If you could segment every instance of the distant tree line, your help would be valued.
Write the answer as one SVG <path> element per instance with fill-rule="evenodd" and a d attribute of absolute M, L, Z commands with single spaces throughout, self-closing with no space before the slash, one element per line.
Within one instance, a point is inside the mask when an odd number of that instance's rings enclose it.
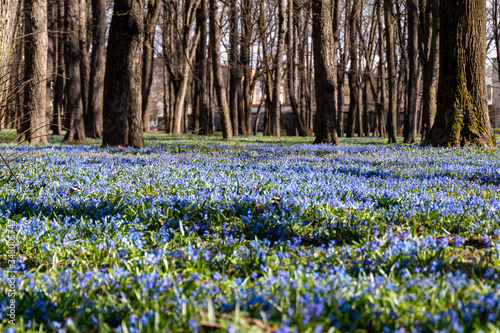
<path fill-rule="evenodd" d="M 292 113 L 292 132 L 300 136 L 314 135 L 316 143 L 338 143 L 339 137 L 370 136 L 386 137 L 393 144 L 401 134 L 405 143 L 413 143 L 419 133 L 424 143 L 448 146 L 473 145 L 494 145 L 495 139 L 489 121 L 486 92 L 485 64 L 487 51 L 500 58 L 499 0 L 231 0 L 225 1 L 207 0 L 10 0 L 0 2 L 0 127 L 18 129 L 21 139 L 34 144 L 47 141 L 48 133 L 64 134 L 67 142 L 101 138 L 104 145 L 143 147 L 143 132 L 149 131 L 152 106 L 151 96 L 155 59 L 163 59 L 164 127 L 167 133 L 181 134 L 189 131 L 203 136 L 214 133 L 214 120 L 217 113 L 224 139 L 238 135 L 255 135 L 263 119 L 265 135 L 282 136 L 282 93 Z M 257 109 L 253 104 L 255 91 L 259 85 L 263 96 Z M 191 128 L 187 126 L 188 110 L 192 110 Z"/>

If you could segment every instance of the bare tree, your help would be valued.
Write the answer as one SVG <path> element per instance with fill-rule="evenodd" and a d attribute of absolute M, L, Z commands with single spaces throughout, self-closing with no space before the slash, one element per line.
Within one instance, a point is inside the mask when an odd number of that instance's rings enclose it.
<path fill-rule="evenodd" d="M 221 123 L 223 138 L 228 139 L 232 139 L 233 133 L 224 84 L 220 62 L 220 45 L 221 41 L 220 28 L 217 21 L 218 19 L 218 7 L 217 0 L 209 0 L 210 8 L 209 12 L 210 14 L 210 44 L 211 56 L 214 79 L 214 83 L 218 105 Z"/>

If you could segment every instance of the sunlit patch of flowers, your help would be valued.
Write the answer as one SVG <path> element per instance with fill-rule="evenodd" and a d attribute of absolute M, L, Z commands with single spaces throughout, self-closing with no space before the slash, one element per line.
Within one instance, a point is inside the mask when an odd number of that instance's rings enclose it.
<path fill-rule="evenodd" d="M 17 291 L 16 306 L 17 330 L 153 332 L 224 330 L 230 331 L 327 332 L 362 330 L 389 332 L 450 332 L 495 331 L 500 321 L 500 160 L 498 150 L 421 148 L 414 146 L 351 145 L 338 147 L 305 145 L 204 145 L 156 142 L 141 150 L 58 145 L 19 148 L 11 165 L 16 177 L 6 168 L 0 169 L 0 225 L 15 224 L 17 235 Z M 9 300 L 5 291 L 0 298 L 0 329 L 8 329 L 7 307 Z M 7 291 L 6 244 L 1 243 L 1 289 Z"/>

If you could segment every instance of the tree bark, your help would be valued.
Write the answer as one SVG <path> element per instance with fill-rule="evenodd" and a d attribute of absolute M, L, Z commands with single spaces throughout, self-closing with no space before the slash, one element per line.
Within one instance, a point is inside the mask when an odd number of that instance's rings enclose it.
<path fill-rule="evenodd" d="M 277 51 L 274 64 L 274 71 L 273 94 L 270 113 L 271 113 L 271 135 L 279 137 L 281 134 L 281 105 L 280 98 L 282 77 L 283 73 L 283 65 L 284 47 L 286 28 L 286 0 L 278 0 L 278 26 L 277 47 Z"/>
<path fill-rule="evenodd" d="M 355 137 L 356 122 L 356 118 L 359 117 L 358 113 L 359 107 L 358 105 L 359 101 L 359 86 L 358 82 L 359 78 L 358 71 L 358 61 L 357 54 L 358 50 L 357 35 L 356 28 L 357 30 L 357 19 L 359 4 L 359 0 L 353 0 L 352 6 L 350 12 L 348 19 L 349 41 L 349 53 L 350 67 L 347 74 L 348 78 L 349 92 L 349 110 L 348 114 L 347 137 Z"/>
<path fill-rule="evenodd" d="M 14 39 L 17 33 L 19 25 L 19 19 L 21 0 L 10 0 L 8 1 L 4 1 L 0 7 L 0 41 L 2 41 L 0 44 L 0 118 L 5 118 L 10 100 L 13 96 L 9 92 L 13 87 L 9 87 L 10 76 L 15 79 L 16 75 L 13 73 L 8 73 L 13 69 L 12 66 L 14 52 L 15 48 Z M 18 93 L 13 94 L 18 96 Z"/>
<path fill-rule="evenodd" d="M 440 68 L 436 119 L 427 142 L 435 145 L 451 147 L 479 145 L 494 146 L 496 140 L 490 125 L 487 100 L 485 69 L 486 49 L 486 5 L 485 0 L 441 0 L 440 5 L 440 33 L 447 38 L 440 38 Z"/>
<path fill-rule="evenodd" d="M 243 131 L 239 134 L 246 135 L 252 135 L 251 120 L 252 96 L 252 87 L 255 83 L 252 72 L 251 59 L 252 35 L 253 27 L 251 13 L 253 2 L 252 0 L 242 0 L 242 6 L 241 10 L 242 14 L 241 22 L 242 30 L 241 35 L 240 60 L 243 76 L 242 89 L 243 105 L 243 109 L 239 110 L 241 114 L 241 118 L 245 125 L 241 127 Z"/>
<path fill-rule="evenodd" d="M 198 30 L 200 34 L 200 38 L 196 56 L 196 71 L 195 75 L 196 79 L 195 84 L 195 94 L 197 113 L 199 117 L 199 128 L 198 135 L 207 135 L 209 131 L 208 126 L 209 126 L 207 92 L 207 72 L 208 68 L 207 55 L 207 21 L 208 17 L 207 12 L 207 0 L 202 0 L 197 11 L 197 20 Z"/>
<path fill-rule="evenodd" d="M 91 66 L 89 101 L 89 113 L 90 123 L 87 132 L 91 138 L 102 138 L 103 106 L 104 76 L 105 72 L 106 49 L 106 0 L 92 0 L 92 43 Z"/>
<path fill-rule="evenodd" d="M 57 25 L 56 44 L 57 74 L 54 89 L 54 114 L 52 122 L 52 126 L 53 134 L 60 135 L 62 131 L 63 117 L 65 112 L 64 107 L 64 80 L 65 76 L 64 45 L 64 34 L 63 34 L 65 22 L 64 21 L 64 2 L 60 0 L 57 3 Z"/>
<path fill-rule="evenodd" d="M 104 87 L 103 132 L 103 146 L 121 146 L 144 147 L 142 132 L 142 118 L 141 77 L 142 59 L 141 54 L 143 31 L 143 23 L 144 17 L 142 0 L 115 0 L 110 28 L 107 55 L 107 62 Z M 113 66 L 108 65 L 113 62 Z"/>
<path fill-rule="evenodd" d="M 220 29 L 218 25 L 218 9 L 217 0 L 210 0 L 210 11 L 209 9 L 210 17 L 210 43 L 214 83 L 220 116 L 223 138 L 226 139 L 232 139 L 233 133 L 226 95 L 220 62 L 220 46 L 221 40 Z"/>
<path fill-rule="evenodd" d="M 79 38 L 80 18 L 80 5 L 79 0 L 70 0 L 65 3 L 65 25 L 66 29 L 65 40 L 65 48 L 64 50 L 65 56 L 66 76 L 67 74 L 65 95 L 66 97 L 66 111 L 69 117 L 69 126 L 64 140 L 71 141 L 81 141 L 86 139 L 85 135 L 82 85 L 81 72 L 81 67 L 82 57 L 81 46 Z"/>
<path fill-rule="evenodd" d="M 239 43 L 238 14 L 238 7 L 237 0 L 231 0 L 229 6 L 230 15 L 229 22 L 230 46 L 228 58 L 229 58 L 229 108 L 232 126 L 233 135 L 239 135 L 240 131 L 245 132 L 244 128 L 245 124 L 242 111 L 238 107 L 238 97 L 240 78 L 239 51 L 238 50 Z"/>
<path fill-rule="evenodd" d="M 422 142 L 427 140 L 429 132 L 433 125 L 436 113 L 436 92 L 438 80 L 439 56 L 439 0 L 423 0 L 421 4 L 420 24 L 422 33 L 422 38 L 420 51 L 423 70 L 422 101 Z"/>
<path fill-rule="evenodd" d="M 337 16 L 339 1 L 335 0 L 332 7 L 332 2 L 328 0 L 313 0 L 312 4 L 313 22 L 312 20 L 313 31 L 312 33 L 313 39 L 316 100 L 316 122 L 315 126 L 316 136 L 314 143 L 325 143 L 338 145 L 339 141 L 337 134 L 336 123 L 336 100 L 337 58 L 336 54 L 337 50 L 337 46 L 334 39 L 334 30 L 338 29 L 338 24 L 333 25 L 332 18 Z"/>
<path fill-rule="evenodd" d="M 388 143 L 397 143 L 397 112 L 396 89 L 396 78 L 394 46 L 393 36 L 394 32 L 394 28 L 393 26 L 394 22 L 393 7 L 392 0 L 384 0 L 384 17 L 386 30 L 385 33 L 386 38 L 388 79 L 389 100 L 387 122 Z"/>
<path fill-rule="evenodd" d="M 287 63 L 288 73 L 287 77 L 288 91 L 293 117 L 294 126 L 297 130 L 299 136 L 306 136 L 306 132 L 299 108 L 299 103 L 297 95 L 298 93 L 298 86 L 297 63 L 299 58 L 297 46 L 297 36 L 299 25 L 297 14 L 298 10 L 293 0 L 289 0 L 289 7 L 288 29 L 287 34 Z"/>
<path fill-rule="evenodd" d="M 24 125 L 22 129 L 24 135 L 23 139 L 28 141 L 32 144 L 36 144 L 42 142 L 47 142 L 48 129 L 46 121 L 46 110 L 47 106 L 46 87 L 47 57 L 48 44 L 47 21 L 47 0 L 30 0 L 25 2 L 25 79 L 26 85 L 25 90 Z"/>
<path fill-rule="evenodd" d="M 85 135 L 90 138 L 91 131 L 88 130 L 94 127 L 94 117 L 90 112 L 89 103 L 90 81 L 90 46 L 89 48 L 90 39 L 88 26 L 89 6 L 88 0 L 80 0 L 80 23 L 79 30 L 80 48 L 82 55 L 81 63 L 82 97 L 82 101 L 84 116 Z"/>
<path fill-rule="evenodd" d="M 143 131 L 150 132 L 151 97 L 150 94 L 153 80 L 154 58 L 154 44 L 155 30 L 159 17 L 162 1 L 160 0 L 149 0 L 147 7 L 148 10 L 145 22 L 144 32 L 143 53 L 142 82 L 142 111 Z"/>
<path fill-rule="evenodd" d="M 409 71 L 407 106 L 405 121 L 405 130 L 404 143 L 414 143 L 417 132 L 417 107 L 418 91 L 419 71 L 418 48 L 418 23 L 419 19 L 418 10 L 418 0 L 407 0 L 408 28 L 408 49 Z"/>

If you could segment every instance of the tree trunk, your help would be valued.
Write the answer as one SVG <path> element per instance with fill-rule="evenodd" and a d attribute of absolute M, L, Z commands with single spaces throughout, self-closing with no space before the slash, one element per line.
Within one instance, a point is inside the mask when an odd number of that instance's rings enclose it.
<path fill-rule="evenodd" d="M 207 55 L 207 25 L 206 23 L 208 18 L 207 13 L 207 0 L 201 0 L 200 5 L 197 11 L 197 20 L 198 30 L 200 34 L 200 38 L 196 57 L 195 90 L 197 114 L 199 115 L 199 128 L 198 135 L 207 135 L 209 131 L 208 126 L 209 126 L 207 92 L 207 72 L 208 68 Z"/>
<path fill-rule="evenodd" d="M 358 82 L 359 78 L 358 71 L 358 59 L 357 54 L 358 50 L 357 35 L 356 31 L 357 27 L 357 20 L 359 4 L 359 0 L 353 0 L 351 10 L 348 19 L 349 41 L 349 50 L 350 68 L 347 75 L 348 76 L 349 94 L 349 107 L 348 118 L 347 137 L 355 137 L 356 120 L 360 115 L 358 114 L 359 106 L 358 107 L 359 99 L 359 86 Z"/>
<path fill-rule="evenodd" d="M 210 43 L 214 83 L 220 116 L 223 138 L 226 139 L 232 139 L 233 135 L 230 116 L 227 103 L 226 95 L 220 61 L 220 45 L 221 41 L 220 28 L 217 21 L 218 19 L 218 9 L 217 0 L 210 0 L 210 11 L 209 9 L 210 17 Z"/>
<path fill-rule="evenodd" d="M 418 0 L 407 0 L 408 30 L 408 47 L 409 73 L 407 102 L 407 107 L 405 120 L 404 141 L 406 143 L 414 143 L 417 131 L 417 108 L 418 90 L 419 72 L 418 49 L 418 23 L 419 19 L 418 10 Z"/>
<path fill-rule="evenodd" d="M 103 130 L 103 146 L 121 146 L 144 147 L 142 132 L 142 118 L 141 77 L 142 59 L 141 54 L 143 31 L 143 23 L 144 17 L 142 0 L 115 0 L 110 28 L 107 53 L 104 89 Z M 113 66 L 108 65 L 113 62 Z"/>
<path fill-rule="evenodd" d="M 154 45 L 155 29 L 158 21 L 162 3 L 162 0 L 149 0 L 147 7 L 148 10 L 145 22 L 144 31 L 143 54 L 142 81 L 142 111 L 143 131 L 150 132 L 151 97 L 150 94 L 153 80 L 154 58 Z"/>
<path fill-rule="evenodd" d="M 228 56 L 229 60 L 229 109 L 233 132 L 233 135 L 239 135 L 241 130 L 243 134 L 245 125 L 242 110 L 238 110 L 238 97 L 240 77 L 239 52 L 238 51 L 239 42 L 238 7 L 237 0 L 231 0 L 229 6 L 230 16 L 229 20 L 230 48 Z"/>
<path fill-rule="evenodd" d="M 424 46 L 420 51 L 423 70 L 422 101 L 422 143 L 428 138 L 429 132 L 433 125 L 436 113 L 436 92 L 438 79 L 439 57 L 439 0 L 422 0 L 421 19 L 420 18 L 423 41 L 419 44 Z"/>
<path fill-rule="evenodd" d="M 46 121 L 46 83 L 47 61 L 48 36 L 47 31 L 47 0 L 31 0 L 25 2 L 25 80 L 26 84 L 25 91 L 24 126 L 22 127 L 24 136 L 22 139 L 29 141 L 32 145 L 42 142 L 47 142 L 48 129 Z"/>
<path fill-rule="evenodd" d="M 65 52 L 66 77 L 67 75 L 65 97 L 66 95 L 66 111 L 69 117 L 69 126 L 64 140 L 71 141 L 78 141 L 85 140 L 85 135 L 82 85 L 81 72 L 82 53 L 80 48 L 81 46 L 79 38 L 80 18 L 80 5 L 79 0 L 70 0 L 65 3 L 65 23 L 66 29 Z"/>
<path fill-rule="evenodd" d="M 393 39 L 394 29 L 393 25 L 394 23 L 393 7 L 392 0 L 384 0 L 384 15 L 386 31 L 385 32 L 386 39 L 388 79 L 389 93 L 389 107 L 387 119 L 387 132 L 389 140 L 387 141 L 390 143 L 397 143 L 397 112 L 396 89 L 396 77 L 395 64 L 394 43 Z"/>
<path fill-rule="evenodd" d="M 376 7 L 377 5 L 377 14 L 379 38 L 379 42 L 378 55 L 379 55 L 378 72 L 379 99 L 376 102 L 376 110 L 378 121 L 379 129 L 378 127 L 379 134 L 381 138 L 386 136 L 386 128 L 385 105 L 385 75 L 384 52 L 384 44 L 383 42 L 384 38 L 382 20 L 382 0 L 377 0 Z"/>
<path fill-rule="evenodd" d="M 280 98 L 282 83 L 284 47 L 286 28 L 286 0 L 278 0 L 278 22 L 277 51 L 274 65 L 275 75 L 274 73 L 273 94 L 270 113 L 271 113 L 271 135 L 281 137 L 281 126 L 280 122 L 281 114 L 281 105 Z"/>
<path fill-rule="evenodd" d="M 453 147 L 479 145 L 494 146 L 496 140 L 490 125 L 488 110 L 485 71 L 486 47 L 486 7 L 485 0 L 441 0 L 440 5 L 440 33 L 447 38 L 440 38 L 440 68 L 436 119 L 431 131 L 428 142 L 434 145 Z"/>
<path fill-rule="evenodd" d="M 339 141 L 337 134 L 336 123 L 336 88 L 337 70 L 336 66 L 337 62 L 337 46 L 334 37 L 335 32 L 338 28 L 338 20 L 332 21 L 332 17 L 338 17 L 337 13 L 339 4 L 337 0 L 333 2 L 334 9 L 332 6 L 332 2 L 328 0 L 313 0 L 312 5 L 313 19 L 312 23 L 313 27 L 312 35 L 313 39 L 314 61 L 315 77 L 316 101 L 316 121 L 315 125 L 316 137 L 314 143 L 325 143 L 338 145 Z"/>
<path fill-rule="evenodd" d="M 91 138 L 102 138 L 103 96 L 106 53 L 106 0 L 92 0 L 92 44 L 91 67 L 89 101 L 89 112 L 90 123 L 87 132 Z"/>
<path fill-rule="evenodd" d="M 252 135 L 251 120 L 252 96 L 252 87 L 255 83 L 252 74 L 251 58 L 252 36 L 253 27 L 251 15 L 251 9 L 253 4 L 253 0 L 242 0 L 242 6 L 241 10 L 242 14 L 242 20 L 241 46 L 240 59 L 243 75 L 242 89 L 243 105 L 243 109 L 238 111 L 242 114 L 241 118 L 245 124 L 240 127 L 245 130 L 239 133 L 245 135 Z"/>
<path fill-rule="evenodd" d="M 294 126 L 297 130 L 299 136 L 307 136 L 299 108 L 299 102 L 297 97 L 298 89 L 298 84 L 297 63 L 299 58 L 297 44 L 298 39 L 297 37 L 299 25 L 297 14 L 298 11 L 293 0 L 289 1 L 289 12 L 287 38 L 287 63 L 288 73 L 287 77 L 288 91 L 293 117 Z"/>
<path fill-rule="evenodd" d="M 89 13 L 88 0 L 80 0 L 80 25 L 79 29 L 80 41 L 80 49 L 82 53 L 81 68 L 82 92 L 82 101 L 84 116 L 85 135 L 89 138 L 93 133 L 88 130 L 94 127 L 94 117 L 90 112 L 89 103 L 90 81 L 90 58 L 89 43 L 91 38 L 89 38 L 89 31 L 87 22 Z"/>
<path fill-rule="evenodd" d="M 11 68 L 13 62 L 13 58 L 15 47 L 14 39 L 18 31 L 19 23 L 20 6 L 23 1 L 17 0 L 10 0 L 8 1 L 3 1 L 0 7 L 0 71 L 0 118 L 5 117 L 10 100 L 13 96 L 8 91 L 13 88 L 9 86 L 10 77 L 15 79 L 16 75 L 10 75 Z M 18 93 L 13 94 L 18 96 Z"/>
<path fill-rule="evenodd" d="M 57 2 L 57 29 L 56 40 L 57 76 L 55 81 L 54 94 L 54 114 L 52 122 L 52 126 L 53 134 L 60 135 L 62 131 L 63 116 L 65 112 L 64 109 L 64 84 L 65 72 L 64 49 L 64 36 L 63 32 L 64 28 L 64 2 L 61 0 Z"/>

